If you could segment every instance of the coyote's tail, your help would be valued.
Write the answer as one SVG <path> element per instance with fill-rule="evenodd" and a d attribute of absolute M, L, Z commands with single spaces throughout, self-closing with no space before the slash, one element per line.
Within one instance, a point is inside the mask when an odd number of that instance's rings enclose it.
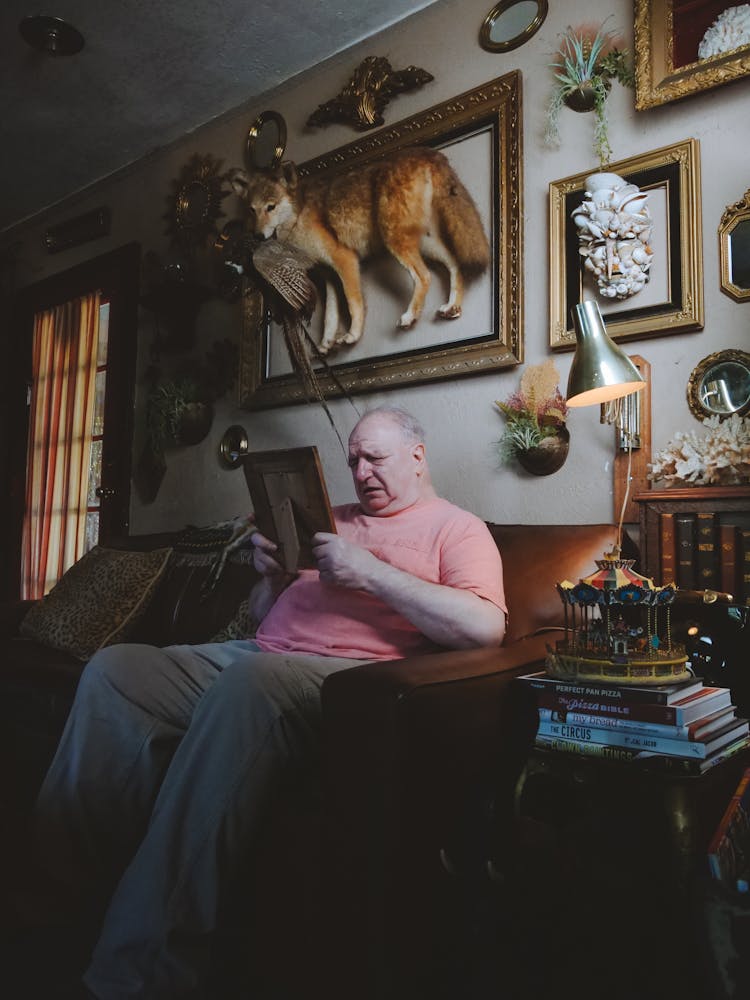
<path fill-rule="evenodd" d="M 433 176 L 434 192 L 434 203 L 437 209 L 444 241 L 452 251 L 464 273 L 468 275 L 475 275 L 484 271 L 490 263 L 490 248 L 478 210 L 473 199 L 461 181 L 446 160 L 437 177 Z"/>

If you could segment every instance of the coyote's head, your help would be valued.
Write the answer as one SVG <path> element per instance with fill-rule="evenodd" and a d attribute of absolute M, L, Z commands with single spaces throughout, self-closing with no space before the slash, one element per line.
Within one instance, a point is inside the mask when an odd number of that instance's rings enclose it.
<path fill-rule="evenodd" d="M 249 226 L 255 234 L 267 239 L 273 236 L 281 229 L 279 235 L 283 236 L 283 228 L 293 226 L 297 212 L 294 196 L 297 184 L 297 172 L 293 163 L 287 162 L 270 170 L 260 170 L 249 173 L 243 170 L 236 170 L 230 176 L 230 182 L 235 193 L 241 198 L 249 213 Z"/>

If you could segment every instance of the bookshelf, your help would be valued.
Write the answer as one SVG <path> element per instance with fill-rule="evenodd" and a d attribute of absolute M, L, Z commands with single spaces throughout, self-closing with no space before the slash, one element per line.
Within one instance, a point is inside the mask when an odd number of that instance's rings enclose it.
<path fill-rule="evenodd" d="M 746 529 L 750 528 L 750 486 L 675 488 L 664 490 L 650 490 L 636 494 L 633 498 L 639 509 L 640 544 L 641 560 L 640 571 L 661 584 L 669 582 L 661 579 L 664 560 L 669 554 L 663 550 L 664 521 L 660 515 L 673 515 L 676 541 L 677 522 L 679 515 L 692 515 L 697 519 L 699 515 L 715 515 L 715 524 L 734 524 Z M 675 556 L 675 578 L 678 584 L 686 589 L 705 589 L 697 576 L 691 587 L 680 583 L 678 560 Z M 743 551 L 741 545 L 737 554 L 738 559 L 742 559 Z M 711 589 L 723 589 L 719 586 Z"/>

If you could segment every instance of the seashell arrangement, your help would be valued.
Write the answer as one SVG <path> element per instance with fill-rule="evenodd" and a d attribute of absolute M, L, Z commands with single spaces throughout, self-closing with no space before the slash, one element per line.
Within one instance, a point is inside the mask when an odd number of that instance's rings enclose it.
<path fill-rule="evenodd" d="M 728 8 L 722 12 L 706 31 L 698 47 L 698 60 L 710 58 L 750 44 L 750 3 Z"/>
<path fill-rule="evenodd" d="M 588 176 L 583 202 L 573 213 L 572 218 L 578 230 L 579 252 L 584 259 L 584 267 L 595 276 L 599 293 L 606 298 L 626 299 L 638 293 L 647 283 L 654 250 L 651 245 L 652 221 L 647 203 L 648 195 L 616 174 L 601 172 Z"/>
<path fill-rule="evenodd" d="M 657 454 L 649 467 L 648 479 L 663 481 L 668 485 L 739 485 L 750 482 L 750 418 L 733 415 L 723 421 L 717 416 L 704 419 L 702 423 L 708 432 L 701 436 L 694 432 L 678 432 L 666 448 Z"/>

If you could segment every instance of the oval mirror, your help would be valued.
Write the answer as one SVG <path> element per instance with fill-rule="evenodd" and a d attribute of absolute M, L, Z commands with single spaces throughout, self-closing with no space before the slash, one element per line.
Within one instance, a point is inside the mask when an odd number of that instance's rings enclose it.
<path fill-rule="evenodd" d="M 231 469 L 239 467 L 244 457 L 248 453 L 249 445 L 247 431 L 240 425 L 232 425 L 224 432 L 219 445 L 219 455 L 220 463 L 226 468 Z"/>
<path fill-rule="evenodd" d="M 687 396 L 690 410 L 697 419 L 702 420 L 710 416 L 717 416 L 724 418 L 734 413 L 742 415 L 750 411 L 750 354 L 737 349 L 728 349 L 708 356 L 701 361 L 692 372 L 688 384 Z"/>
<path fill-rule="evenodd" d="M 480 45 L 489 52 L 506 52 L 518 47 L 532 37 L 541 26 L 548 14 L 548 0 L 502 0 L 488 12 L 481 27 L 479 37 Z"/>
<path fill-rule="evenodd" d="M 277 165 L 281 160 L 285 151 L 287 139 L 287 132 L 285 120 L 281 114 L 273 111 L 264 111 L 257 117 L 248 130 L 246 150 L 246 162 L 248 169 L 266 169 Z"/>
<path fill-rule="evenodd" d="M 721 274 L 720 289 L 736 301 L 750 301 L 750 190 L 747 190 L 743 199 L 727 208 L 723 214 L 719 228 L 720 266 Z"/>

